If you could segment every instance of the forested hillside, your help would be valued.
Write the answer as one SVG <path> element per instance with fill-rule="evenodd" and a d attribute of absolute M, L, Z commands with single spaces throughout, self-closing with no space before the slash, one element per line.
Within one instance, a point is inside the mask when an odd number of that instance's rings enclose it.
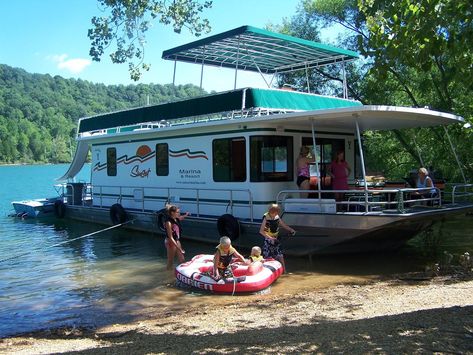
<path fill-rule="evenodd" d="M 164 102 L 202 94 L 202 90 L 198 87 L 190 84 L 181 86 L 150 84 L 126 85 L 113 85 L 95 84 L 87 81 L 72 79 L 65 79 L 59 76 L 54 76 L 28 73 L 24 70 L 0 64 L 0 163 L 22 163 L 45 162 L 57 163 L 70 161 L 74 150 L 74 139 L 78 118 L 106 112 L 130 108 L 146 104 L 148 96 L 151 104 Z"/>

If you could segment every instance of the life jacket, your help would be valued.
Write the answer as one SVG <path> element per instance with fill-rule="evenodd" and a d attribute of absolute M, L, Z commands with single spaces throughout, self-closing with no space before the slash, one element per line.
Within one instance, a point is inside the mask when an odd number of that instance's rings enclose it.
<path fill-rule="evenodd" d="M 269 212 L 268 212 L 263 215 L 266 220 L 264 231 L 274 238 L 278 238 L 279 234 L 279 219 L 280 219 L 279 215 L 276 215 L 274 219 L 270 219 Z"/>
<path fill-rule="evenodd" d="M 219 252 L 219 258 L 217 266 L 218 269 L 226 269 L 230 264 L 232 260 L 233 256 L 235 252 L 235 248 L 231 246 L 230 247 L 227 252 L 223 250 L 223 248 L 221 244 L 219 244 L 216 248 Z"/>
<path fill-rule="evenodd" d="M 250 258 L 252 262 L 263 261 L 263 259 L 264 259 L 262 255 L 256 256 L 250 255 L 249 260 Z"/>

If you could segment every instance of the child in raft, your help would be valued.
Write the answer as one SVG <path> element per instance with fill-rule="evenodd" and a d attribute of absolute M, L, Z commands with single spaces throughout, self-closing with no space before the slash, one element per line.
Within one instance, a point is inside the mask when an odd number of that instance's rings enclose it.
<path fill-rule="evenodd" d="M 255 246 L 251 249 L 251 253 L 249 257 L 249 261 L 250 263 L 261 262 L 265 259 L 263 257 L 261 254 L 261 249 L 259 246 Z"/>
<path fill-rule="evenodd" d="M 292 234 L 290 235 L 295 235 L 296 231 L 287 225 L 279 216 L 280 212 L 280 207 L 276 204 L 272 204 L 264 215 L 263 218 L 260 229 L 260 234 L 264 237 L 263 254 L 263 258 L 272 258 L 278 260 L 282 265 L 285 273 L 285 266 L 284 257 L 280 246 L 279 233 L 279 228 L 280 226 L 286 230 Z"/>
<path fill-rule="evenodd" d="M 242 262 L 246 264 L 246 261 L 242 255 L 231 245 L 231 241 L 229 237 L 224 236 L 220 238 L 220 244 L 215 248 L 217 249 L 214 255 L 214 276 L 218 278 L 222 277 L 225 278 L 232 276 L 231 268 L 229 267 L 232 260 L 234 256 Z"/>

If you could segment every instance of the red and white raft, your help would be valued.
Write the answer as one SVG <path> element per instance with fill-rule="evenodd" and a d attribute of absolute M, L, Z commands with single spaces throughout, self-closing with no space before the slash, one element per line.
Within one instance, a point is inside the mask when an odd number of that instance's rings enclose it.
<path fill-rule="evenodd" d="M 181 264 L 176 267 L 176 279 L 180 282 L 191 287 L 215 293 L 248 293 L 260 291 L 268 287 L 282 274 L 283 270 L 281 263 L 273 259 L 266 259 L 262 262 L 258 262 L 247 265 L 236 263 L 231 264 L 233 276 L 225 279 L 215 279 L 212 274 L 213 266 L 213 255 L 206 255 L 202 254 L 194 257 L 189 261 Z"/>

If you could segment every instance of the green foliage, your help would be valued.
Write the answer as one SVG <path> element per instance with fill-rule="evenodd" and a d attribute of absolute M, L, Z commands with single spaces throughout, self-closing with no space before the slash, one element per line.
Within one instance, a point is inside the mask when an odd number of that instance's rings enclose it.
<path fill-rule="evenodd" d="M 383 0 L 302 0 L 303 10 L 290 22 L 297 27 L 301 18 L 312 18 L 311 27 L 320 29 L 337 25 L 347 29 L 338 40 L 338 46 L 357 51 L 365 56 L 361 65 L 348 67 L 349 95 L 366 104 L 377 104 L 403 106 L 429 107 L 435 110 L 454 113 L 464 117 L 467 122 L 473 122 L 473 3 L 468 0 L 449 1 L 445 0 L 416 1 L 412 0 L 389 1 Z M 406 175 L 406 171 L 420 166 L 422 161 L 426 167 L 432 165 L 451 181 L 462 181 L 462 177 L 443 129 L 412 129 L 403 131 L 366 133 L 364 142 L 368 168 L 384 172 L 388 177 L 397 178 Z M 473 129 L 463 129 L 461 125 L 448 127 L 448 131 L 467 177 L 473 176 L 473 152 L 471 148 Z M 332 75 L 327 70 L 322 75 Z M 304 77 L 300 74 L 299 81 Z"/>
<path fill-rule="evenodd" d="M 212 1 L 188 0 L 98 0 L 107 16 L 94 16 L 91 21 L 93 26 L 88 32 L 88 36 L 91 41 L 90 55 L 94 61 L 99 61 L 106 50 L 114 46 L 114 50 L 110 53 L 110 57 L 113 63 L 124 63 L 128 61 L 130 77 L 137 82 L 141 76 L 141 72 L 149 70 L 150 65 L 144 62 L 146 38 L 146 33 L 156 20 L 165 25 L 171 25 L 176 33 L 180 33 L 183 27 L 188 28 L 196 37 L 211 30 L 207 19 L 201 19 L 200 15 L 204 9 L 212 7 Z"/>
<path fill-rule="evenodd" d="M 148 99 L 153 104 L 200 95 L 204 93 L 201 89 L 193 85 L 174 86 L 170 84 L 166 85 L 121 85 L 107 86 L 86 81 L 73 79 L 67 79 L 57 76 L 31 74 L 21 69 L 14 68 L 0 64 L 0 163 L 24 163 L 45 162 L 54 163 L 69 162 L 74 148 L 74 138 L 78 119 L 106 112 L 146 105 Z"/>

